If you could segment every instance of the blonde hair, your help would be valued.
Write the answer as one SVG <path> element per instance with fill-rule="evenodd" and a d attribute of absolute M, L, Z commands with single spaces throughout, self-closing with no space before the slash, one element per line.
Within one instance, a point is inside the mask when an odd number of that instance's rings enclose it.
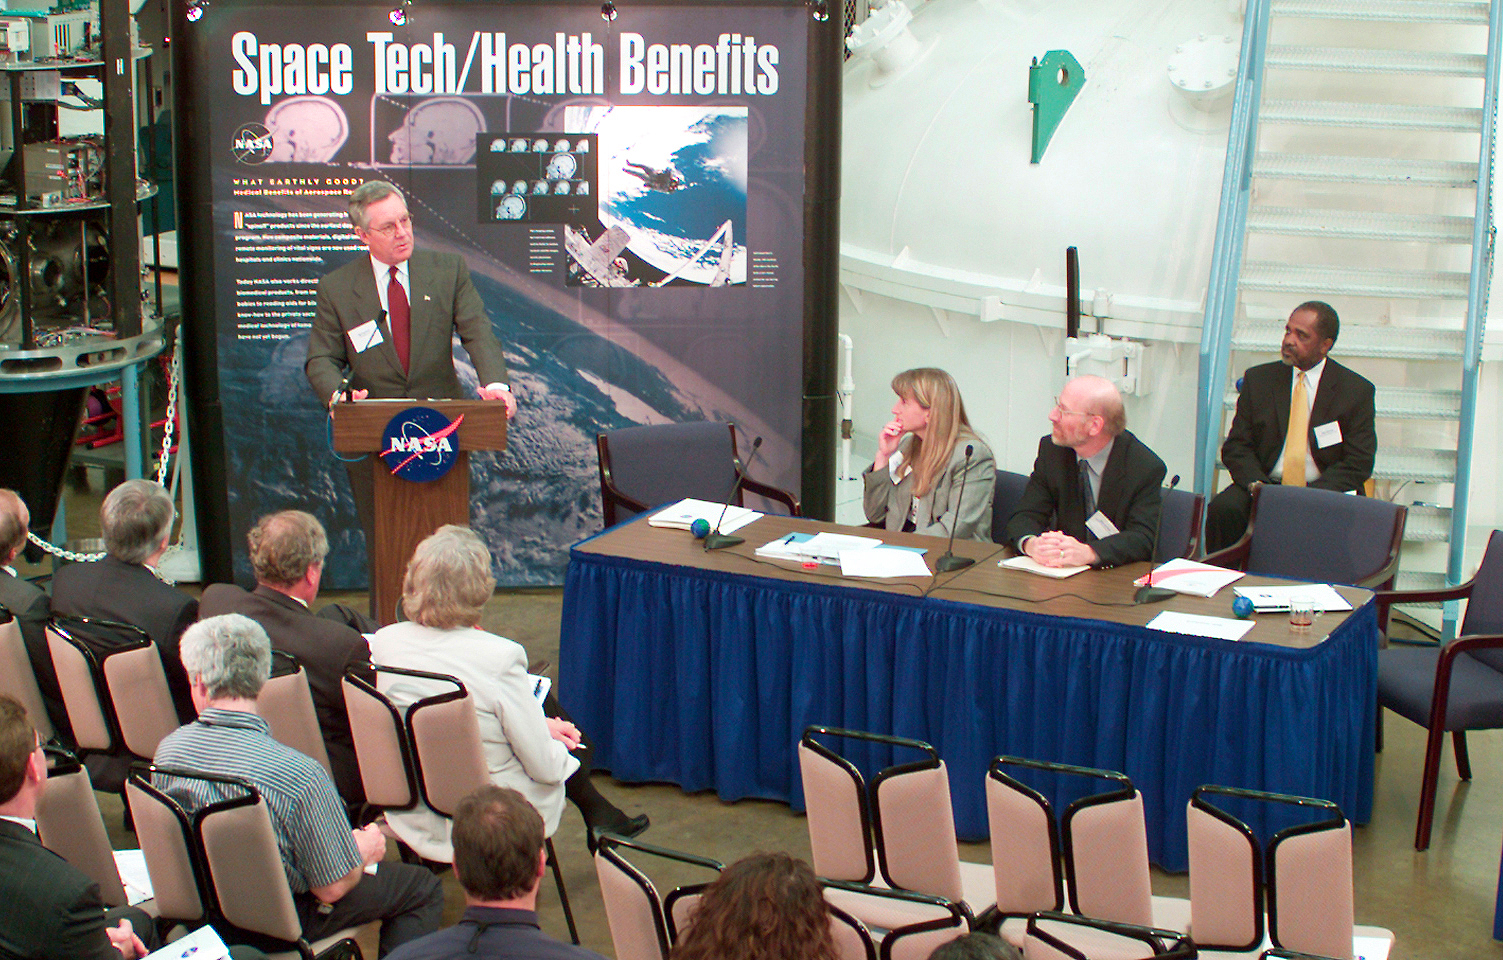
<path fill-rule="evenodd" d="M 439 629 L 453 629 L 478 626 L 481 612 L 494 591 L 495 579 L 491 573 L 491 553 L 475 532 L 468 527 L 445 525 L 419 543 L 405 573 L 403 585 L 403 609 L 408 618 L 421 625 Z"/>
<path fill-rule="evenodd" d="M 892 380 L 892 390 L 901 398 L 913 400 L 928 411 L 930 416 L 925 438 L 913 437 L 902 470 L 913 474 L 913 496 L 922 497 L 931 491 L 948 465 L 958 441 L 963 437 L 975 438 L 958 387 L 950 374 L 938 368 L 915 368 L 898 373 Z"/>

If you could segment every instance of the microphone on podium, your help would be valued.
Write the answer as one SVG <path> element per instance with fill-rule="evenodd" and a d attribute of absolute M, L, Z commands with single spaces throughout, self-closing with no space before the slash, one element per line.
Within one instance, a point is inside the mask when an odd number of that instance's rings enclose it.
<path fill-rule="evenodd" d="M 722 511 L 713 529 L 704 538 L 704 550 L 707 551 L 725 548 L 743 543 L 745 538 L 720 533 L 720 528 L 729 506 L 737 494 L 745 478 L 745 470 L 754 461 L 763 442 L 763 438 L 759 436 L 754 439 L 751 451 L 745 463 L 736 465 L 736 478 L 725 500 Z"/>
<path fill-rule="evenodd" d="M 966 568 L 974 563 L 973 559 L 953 555 L 953 546 L 959 519 L 959 506 L 963 501 L 963 494 L 968 477 L 969 467 L 974 451 L 973 444 L 967 444 L 961 482 L 955 507 L 955 519 L 952 523 L 948 547 L 946 553 L 937 559 L 935 566 L 936 573 L 949 572 Z"/>
<path fill-rule="evenodd" d="M 1153 586 L 1153 569 L 1157 564 L 1156 558 L 1162 526 L 1162 506 L 1156 526 L 1149 559 L 1150 567 L 1146 583 L 1135 592 L 1133 603 L 1138 605 L 1163 601 L 1175 596 L 1175 591 L 1166 588 Z M 1181 478 L 1176 475 L 1170 481 L 1167 489 L 1173 492 Z"/>

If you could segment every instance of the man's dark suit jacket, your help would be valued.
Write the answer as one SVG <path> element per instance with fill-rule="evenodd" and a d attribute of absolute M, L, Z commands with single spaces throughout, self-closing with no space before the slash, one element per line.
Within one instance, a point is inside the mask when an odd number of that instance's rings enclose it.
<path fill-rule="evenodd" d="M 265 629 L 275 649 L 295 656 L 305 669 L 335 781 L 342 798 L 353 805 L 365 800 L 341 689 L 341 679 L 351 667 L 374 683 L 368 643 L 362 635 L 347 625 L 312 613 L 295 599 L 266 586 L 257 586 L 253 593 L 233 584 L 215 584 L 206 588 L 200 601 L 199 614 L 204 618 L 230 613 L 240 613 L 258 622 Z"/>
<path fill-rule="evenodd" d="M 1167 470 L 1162 460 L 1128 430 L 1116 438 L 1102 474 L 1097 508 L 1117 526 L 1119 533 L 1100 539 L 1089 539 L 1080 488 L 1077 455 L 1072 448 L 1056 445 L 1049 435 L 1042 438 L 1032 474 L 1006 529 L 1007 542 L 1016 547 L 1020 539 L 1056 529 L 1089 544 L 1098 554 L 1100 566 L 1112 566 L 1149 559 L 1160 514 L 1161 489 Z"/>
<path fill-rule="evenodd" d="M 1358 490 L 1372 474 L 1376 449 L 1374 387 L 1367 379 L 1327 357 L 1310 413 L 1308 447 L 1321 475 L 1307 486 L 1343 492 Z M 1246 490 L 1253 482 L 1271 482 L 1270 471 L 1274 469 L 1286 439 L 1290 409 L 1294 367 L 1277 361 L 1248 368 L 1244 375 L 1234 418 L 1221 452 L 1222 459 L 1233 481 Z M 1342 442 L 1321 447 L 1316 443 L 1315 428 L 1334 421 L 1340 425 Z"/>
<path fill-rule="evenodd" d="M 0 604 L 16 618 L 38 686 L 54 729 L 67 733 L 69 729 L 60 691 L 45 634 L 45 628 L 50 615 L 50 601 L 42 589 L 27 581 L 12 575 L 6 570 L 0 568 Z"/>
<path fill-rule="evenodd" d="M 322 278 L 317 288 L 316 315 L 311 328 L 305 372 L 319 400 L 325 404 L 340 385 L 346 365 L 354 370 L 350 389 L 369 389 L 371 398 L 460 398 L 464 396 L 453 365 L 452 336 L 457 332 L 476 369 L 480 385 L 509 382 L 503 352 L 462 256 L 415 249 L 408 262 L 411 293 L 409 371 L 404 373 L 386 331 L 381 344 L 357 353 L 348 337 L 349 331 L 376 318 L 381 309 L 369 255 L 363 254 Z"/>
<path fill-rule="evenodd" d="M 142 629 L 157 646 L 179 718 L 184 724 L 197 717 L 189 693 L 188 680 L 179 657 L 178 645 L 182 632 L 198 618 L 198 601 L 160 580 L 143 565 L 125 563 L 107 555 L 99 561 L 70 563 L 59 568 L 53 578 L 52 609 L 56 615 L 105 619 L 130 624 Z"/>
<path fill-rule="evenodd" d="M 107 918 L 97 885 L 65 860 L 42 845 L 35 834 L 15 822 L 0 820 L 0 957 L 49 960 L 121 960 L 121 953 L 113 947 L 106 934 Z"/>

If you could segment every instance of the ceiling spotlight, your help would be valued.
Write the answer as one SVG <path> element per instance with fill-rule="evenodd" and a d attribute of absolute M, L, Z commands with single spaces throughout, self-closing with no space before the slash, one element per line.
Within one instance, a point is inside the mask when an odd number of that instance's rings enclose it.
<path fill-rule="evenodd" d="M 202 17 L 204 13 L 204 7 L 208 3 L 190 3 L 185 14 L 187 21 L 191 23 L 199 21 Z"/>
<path fill-rule="evenodd" d="M 392 24 L 396 26 L 404 26 L 407 22 L 407 14 L 404 8 L 398 7 L 390 11 L 389 15 L 389 19 Z"/>
<path fill-rule="evenodd" d="M 829 18 L 829 12 L 826 0 L 814 0 L 811 6 L 811 16 L 817 22 L 826 22 Z"/>
<path fill-rule="evenodd" d="M 618 14 L 615 4 L 610 0 L 606 0 L 601 7 L 601 13 L 602 19 L 608 22 L 616 21 Z"/>

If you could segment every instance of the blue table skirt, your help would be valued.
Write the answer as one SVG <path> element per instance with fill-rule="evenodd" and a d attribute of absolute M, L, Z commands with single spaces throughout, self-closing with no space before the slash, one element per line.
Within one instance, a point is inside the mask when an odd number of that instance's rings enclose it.
<path fill-rule="evenodd" d="M 1096 620 L 1057 617 L 815 582 L 771 580 L 575 551 L 566 574 L 558 693 L 575 720 L 596 742 L 596 764 L 625 782 L 667 781 L 691 791 L 712 789 L 726 801 L 755 796 L 803 805 L 795 747 L 806 725 L 821 724 L 918 738 L 935 745 L 949 768 L 958 835 L 967 840 L 987 836 L 983 777 L 993 755 L 1010 754 L 1126 772 L 1145 797 L 1151 858 L 1166 869 L 1183 870 L 1187 863 L 1184 807 L 1194 786 L 1213 783 L 1331 799 L 1355 822 L 1366 823 L 1371 814 L 1376 700 L 1376 614 L 1369 601 L 1323 643 L 1305 650 L 1186 637 Z"/>

